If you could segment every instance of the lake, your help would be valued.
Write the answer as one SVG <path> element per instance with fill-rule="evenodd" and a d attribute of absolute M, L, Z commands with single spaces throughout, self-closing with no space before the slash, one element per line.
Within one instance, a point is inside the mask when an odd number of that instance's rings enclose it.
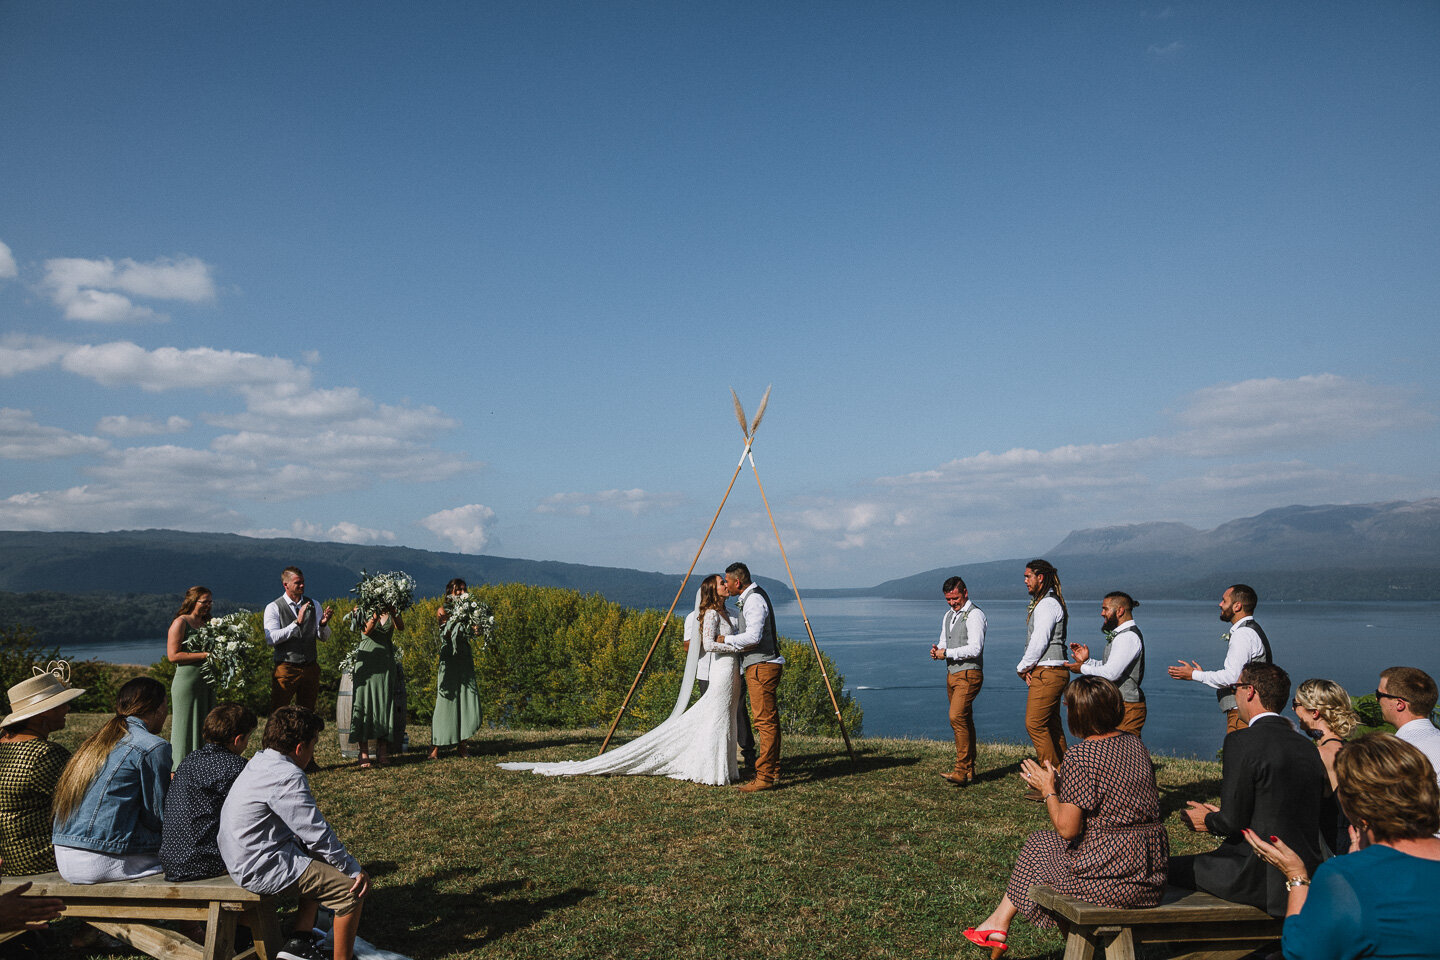
<path fill-rule="evenodd" d="M 935 602 L 862 598 L 818 598 L 804 601 L 805 610 L 820 646 L 836 663 L 848 691 L 863 705 L 865 735 L 950 740 L 942 663 L 928 659 L 928 646 L 937 639 L 945 606 L 937 586 Z M 1356 696 L 1375 690 L 1380 669 L 1396 665 L 1416 666 L 1440 677 L 1440 660 L 1434 642 L 1440 603 L 1313 602 L 1261 604 L 1256 614 L 1271 641 L 1277 663 L 1288 671 L 1296 684 L 1315 675 L 1335 680 Z M 1144 738 L 1154 753 L 1212 758 L 1223 740 L 1224 723 L 1212 690 L 1197 683 L 1169 679 L 1164 668 L 1180 659 L 1197 660 L 1205 670 L 1221 666 L 1227 645 L 1219 639 L 1225 630 L 1214 601 L 1144 601 L 1135 613 L 1146 642 L 1148 715 Z M 978 600 L 988 619 L 985 686 L 976 702 L 977 733 L 982 740 L 1028 743 L 1023 726 L 1026 687 L 1013 673 L 1024 647 L 1025 600 Z M 63 654 L 74 659 L 98 658 L 115 662 L 151 663 L 163 656 L 164 640 L 62 646 Z M 1089 643 L 1096 656 L 1103 652 L 1098 599 L 1070 600 L 1070 640 Z M 781 634 L 808 643 L 797 604 L 777 597 L 777 620 Z"/>

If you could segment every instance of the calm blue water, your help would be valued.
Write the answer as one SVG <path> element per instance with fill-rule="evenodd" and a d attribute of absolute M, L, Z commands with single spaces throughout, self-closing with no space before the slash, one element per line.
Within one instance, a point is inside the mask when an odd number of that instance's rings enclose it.
<path fill-rule="evenodd" d="M 805 610 L 821 648 L 835 661 L 848 689 L 863 705 L 865 735 L 950 740 L 942 664 L 927 657 L 946 608 L 938 593 L 935 602 L 854 598 L 819 598 L 805 601 Z M 1440 658 L 1434 642 L 1440 618 L 1440 603 L 1304 603 L 1262 604 L 1257 615 L 1271 640 L 1276 659 L 1296 683 L 1316 675 L 1337 681 L 1355 696 L 1375 690 L 1380 670 L 1393 665 L 1417 666 L 1440 678 Z M 1223 720 L 1210 687 L 1169 679 L 1164 668 L 1182 658 L 1198 660 L 1203 669 L 1216 669 L 1224 661 L 1223 624 L 1213 601 L 1145 601 L 1135 613 L 1147 647 L 1146 693 L 1149 710 L 1144 737 L 1153 752 L 1212 758 L 1223 738 Z M 983 740 L 1026 743 L 1023 722 L 1026 687 L 1012 672 L 1024 648 L 1024 600 L 980 600 L 989 624 L 986 649 L 986 683 L 976 703 L 977 731 Z M 97 658 L 118 662 L 151 663 L 163 657 L 164 641 L 64 645 L 63 654 L 75 659 Z M 1070 600 L 1072 640 L 1089 643 L 1097 656 L 1103 649 L 1098 600 Z M 808 639 L 796 603 L 776 600 L 780 633 L 803 642 Z"/>

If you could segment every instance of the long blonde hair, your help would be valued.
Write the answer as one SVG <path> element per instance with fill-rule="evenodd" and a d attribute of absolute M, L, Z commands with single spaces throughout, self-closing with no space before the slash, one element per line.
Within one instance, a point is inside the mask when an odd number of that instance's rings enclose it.
<path fill-rule="evenodd" d="M 1352 706 L 1350 697 L 1338 683 L 1322 678 L 1313 678 L 1305 681 L 1298 688 L 1295 699 L 1304 707 L 1315 712 L 1319 718 L 1325 721 L 1340 739 L 1347 739 L 1361 720 Z"/>
<path fill-rule="evenodd" d="M 166 689 L 161 683 L 150 677 L 137 677 L 124 684 L 118 692 L 115 713 L 102 727 L 83 742 L 66 765 L 57 784 L 53 804 L 53 821 L 58 825 L 65 823 L 82 802 L 89 788 L 101 771 L 109 754 L 128 732 L 127 718 L 133 716 L 142 717 L 166 706 Z"/>

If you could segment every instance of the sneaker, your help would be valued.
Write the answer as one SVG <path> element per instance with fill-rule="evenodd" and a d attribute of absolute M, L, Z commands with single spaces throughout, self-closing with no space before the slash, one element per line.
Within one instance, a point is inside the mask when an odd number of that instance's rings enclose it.
<path fill-rule="evenodd" d="M 307 933 L 293 936 L 281 947 L 277 954 L 278 960 L 329 960 L 328 956 L 319 947 L 318 942 Z"/>

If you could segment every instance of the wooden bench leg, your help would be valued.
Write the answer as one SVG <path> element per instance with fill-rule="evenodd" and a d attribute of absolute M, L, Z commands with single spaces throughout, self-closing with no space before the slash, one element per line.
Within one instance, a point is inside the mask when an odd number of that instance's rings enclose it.
<path fill-rule="evenodd" d="M 1063 960 L 1092 960 L 1096 957 L 1097 945 L 1093 931 L 1089 928 L 1076 925 L 1070 925 L 1068 933 Z"/>
<path fill-rule="evenodd" d="M 254 942 L 253 950 L 256 960 L 276 960 L 279 949 L 283 946 L 274 900 L 269 900 L 250 907 L 245 912 L 246 921 L 250 928 Z"/>
<path fill-rule="evenodd" d="M 209 906 L 206 923 L 204 950 L 204 960 L 231 960 L 234 953 L 234 939 L 237 920 L 237 911 L 223 907 L 220 902 L 212 901 Z"/>
<path fill-rule="evenodd" d="M 112 922 L 96 919 L 87 919 L 90 925 L 153 957 L 163 960 L 202 960 L 201 952 L 190 939 L 170 930 L 141 923 Z"/>
<path fill-rule="evenodd" d="M 1135 960 L 1135 945 L 1133 931 L 1128 927 L 1121 928 L 1097 928 L 1097 935 L 1104 944 L 1104 954 L 1105 960 Z"/>

